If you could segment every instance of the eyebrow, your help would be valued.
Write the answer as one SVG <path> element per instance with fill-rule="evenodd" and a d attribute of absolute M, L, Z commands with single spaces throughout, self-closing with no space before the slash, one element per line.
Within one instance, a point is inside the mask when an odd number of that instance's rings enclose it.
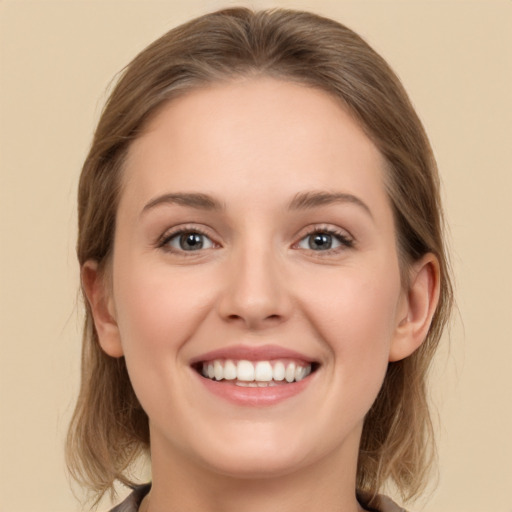
<path fill-rule="evenodd" d="M 289 210 L 301 210 L 339 203 L 344 204 L 348 203 L 356 205 L 360 207 L 373 219 L 373 215 L 368 205 L 355 195 L 344 193 L 337 193 L 322 191 L 309 191 L 296 194 L 289 206 Z"/>
<path fill-rule="evenodd" d="M 354 195 L 346 193 L 337 193 L 322 191 L 309 191 L 297 193 L 288 206 L 288 210 L 301 210 L 310 209 L 326 205 L 339 203 L 344 204 L 349 203 L 354 204 L 360 207 L 373 219 L 372 213 L 370 209 L 361 199 Z M 151 200 L 144 206 L 141 215 L 158 206 L 164 204 L 176 204 L 208 211 L 221 211 L 225 207 L 217 200 L 209 195 L 201 193 L 168 193 L 157 197 Z"/>
<path fill-rule="evenodd" d="M 157 197 L 149 201 L 144 207 L 141 213 L 141 215 L 154 208 L 160 205 L 167 204 L 176 204 L 180 205 L 208 211 L 219 211 L 223 209 L 223 205 L 218 201 L 209 195 L 201 193 L 168 193 Z"/>

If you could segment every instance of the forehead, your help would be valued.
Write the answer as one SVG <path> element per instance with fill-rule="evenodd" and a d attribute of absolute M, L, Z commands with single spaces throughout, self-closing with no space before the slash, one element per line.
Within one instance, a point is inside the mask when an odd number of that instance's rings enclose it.
<path fill-rule="evenodd" d="M 166 104 L 149 123 L 144 132 L 131 146 L 124 172 L 125 192 L 136 191 L 137 195 L 149 196 L 164 192 L 161 187 L 181 190 L 200 188 L 209 193 L 227 193 L 232 183 L 237 182 L 237 194 L 244 194 L 244 184 L 249 184 L 248 190 L 252 195 L 260 189 L 291 195 L 298 186 L 308 189 L 342 188 L 354 193 L 374 195 L 383 193 L 383 159 L 376 147 L 337 99 L 320 90 L 299 84 L 265 77 L 240 79 L 227 83 L 215 84 L 193 91 Z"/>

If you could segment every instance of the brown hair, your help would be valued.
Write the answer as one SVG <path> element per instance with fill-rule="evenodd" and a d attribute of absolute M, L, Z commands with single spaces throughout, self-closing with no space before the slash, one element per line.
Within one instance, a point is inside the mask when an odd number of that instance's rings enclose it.
<path fill-rule="evenodd" d="M 339 99 L 377 146 L 387 162 L 387 189 L 395 217 L 398 250 L 404 280 L 409 264 L 429 252 L 435 253 L 440 263 L 441 287 L 440 300 L 426 340 L 414 354 L 404 360 L 390 363 L 381 391 L 365 420 L 357 473 L 358 492 L 374 496 L 388 479 L 393 480 L 405 499 L 416 496 L 423 487 L 433 454 L 432 428 L 426 393 L 426 374 L 453 304 L 450 274 L 444 243 L 442 214 L 436 165 L 426 134 L 400 82 L 384 60 L 355 33 L 338 22 L 309 13 L 285 10 L 253 11 L 243 8 L 233 8 L 202 16 L 172 30 L 146 48 L 124 70 L 105 107 L 81 174 L 78 199 L 79 232 L 77 250 L 80 265 L 95 259 L 104 270 L 112 250 L 123 161 L 132 141 L 140 135 L 149 118 L 171 99 L 206 84 L 253 74 L 260 74 L 297 82 L 321 89 Z M 128 377 L 124 360 L 111 358 L 100 349 L 90 309 L 86 300 L 81 390 L 70 428 L 67 448 L 68 464 L 74 476 L 100 496 L 112 487 L 115 480 L 132 484 L 127 472 L 132 464 L 149 446 L 148 418 L 137 400 Z"/>

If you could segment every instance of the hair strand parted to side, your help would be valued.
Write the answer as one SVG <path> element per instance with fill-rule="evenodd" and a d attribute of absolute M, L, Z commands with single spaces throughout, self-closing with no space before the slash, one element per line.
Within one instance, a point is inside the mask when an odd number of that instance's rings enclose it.
<path fill-rule="evenodd" d="M 335 21 L 308 13 L 285 10 L 253 11 L 243 8 L 231 8 L 198 18 L 172 30 L 146 48 L 125 69 L 107 101 L 81 174 L 78 199 L 79 231 L 77 249 L 79 264 L 95 259 L 101 269 L 106 269 L 112 251 L 123 164 L 131 143 L 141 134 L 149 120 L 170 100 L 208 84 L 256 75 L 270 76 L 318 88 L 337 98 L 345 109 L 352 114 L 380 151 L 386 162 L 386 186 L 394 214 L 403 281 L 407 279 L 408 266 L 430 251 L 439 259 L 441 282 L 440 300 L 426 340 L 414 354 L 404 360 L 390 363 L 381 391 L 365 420 L 357 473 L 358 492 L 372 498 L 390 478 L 406 499 L 416 496 L 423 487 L 433 456 L 433 433 L 426 393 L 427 372 L 452 306 L 450 271 L 444 243 L 443 222 L 436 165 L 426 134 L 400 82 L 384 60 L 355 33 Z M 124 359 L 113 359 L 101 350 L 89 308 L 86 303 L 82 364 L 81 391 L 68 435 L 67 458 L 72 474 L 100 497 L 112 487 L 115 480 L 131 485 L 128 475 L 129 466 L 149 448 L 148 420 L 136 397 L 129 380 Z"/>

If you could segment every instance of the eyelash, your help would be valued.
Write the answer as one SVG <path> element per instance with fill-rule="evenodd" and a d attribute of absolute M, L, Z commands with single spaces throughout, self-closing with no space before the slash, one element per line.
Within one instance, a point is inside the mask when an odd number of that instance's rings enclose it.
<path fill-rule="evenodd" d="M 336 239 L 340 243 L 341 247 L 316 251 L 312 249 L 305 249 L 323 256 L 328 256 L 354 247 L 354 240 L 343 231 L 338 230 L 331 227 L 320 227 L 316 226 L 309 229 L 294 246 L 295 248 L 300 243 L 313 235 L 322 234 L 329 235 Z"/>
<path fill-rule="evenodd" d="M 180 236 L 184 234 L 195 234 L 200 235 L 210 240 L 215 247 L 217 245 L 206 232 L 199 228 L 195 226 L 186 227 L 186 226 L 171 232 L 167 232 L 162 235 L 157 242 L 156 246 L 168 252 L 177 254 L 185 256 L 184 257 L 197 255 L 196 253 L 202 251 L 189 251 L 172 248 L 169 244 L 173 239 Z"/>
<path fill-rule="evenodd" d="M 333 237 L 340 243 L 342 247 L 333 248 L 322 250 L 304 249 L 316 253 L 327 256 L 354 247 L 354 240 L 344 232 L 328 227 L 311 227 L 293 246 L 293 248 L 298 248 L 299 244 L 313 235 L 322 234 L 328 235 Z M 175 231 L 164 233 L 159 239 L 156 244 L 157 248 L 160 248 L 168 252 L 179 254 L 185 256 L 194 256 L 194 253 L 203 251 L 201 249 L 196 251 L 189 251 L 172 248 L 169 244 L 170 241 L 184 234 L 197 234 L 209 239 L 214 246 L 218 246 L 206 232 L 200 228 L 193 226 L 188 227 L 186 226 Z"/>

